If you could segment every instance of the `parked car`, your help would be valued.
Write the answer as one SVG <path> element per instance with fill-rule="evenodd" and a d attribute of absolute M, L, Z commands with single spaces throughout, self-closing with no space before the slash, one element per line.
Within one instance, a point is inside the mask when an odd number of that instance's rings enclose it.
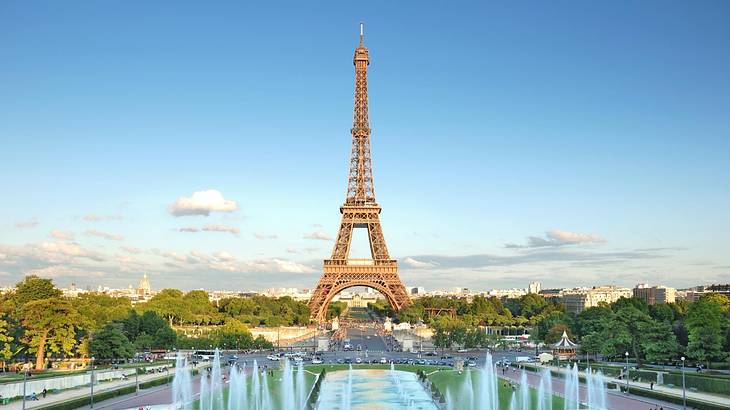
<path fill-rule="evenodd" d="M 267 358 L 269 360 L 274 361 L 278 361 L 281 359 L 278 356 L 274 355 L 268 355 Z"/>
<path fill-rule="evenodd" d="M 381 357 L 380 362 L 382 364 L 387 364 L 387 359 L 385 357 Z"/>
<path fill-rule="evenodd" d="M 321 359 L 317 357 L 313 357 L 311 361 L 312 364 L 321 364 L 323 363 L 322 359 Z"/>

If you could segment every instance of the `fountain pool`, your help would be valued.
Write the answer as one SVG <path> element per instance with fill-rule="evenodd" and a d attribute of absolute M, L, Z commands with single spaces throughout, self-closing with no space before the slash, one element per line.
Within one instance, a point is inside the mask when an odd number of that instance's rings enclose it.
<path fill-rule="evenodd" d="M 426 391 L 419 381 L 415 373 L 403 371 L 380 369 L 356 369 L 330 372 L 326 374 L 316 406 L 316 410 L 365 410 L 376 409 L 403 410 L 437 410 L 438 408 L 431 398 L 430 393 Z"/>

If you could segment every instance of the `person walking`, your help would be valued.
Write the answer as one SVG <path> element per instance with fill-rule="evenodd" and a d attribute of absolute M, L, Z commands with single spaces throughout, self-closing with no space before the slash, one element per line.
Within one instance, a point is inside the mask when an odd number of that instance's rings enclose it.
<path fill-rule="evenodd" d="M 650 382 L 650 390 L 653 390 L 654 382 L 652 382 L 654 381 Z"/>
<path fill-rule="evenodd" d="M 46 390 L 45 386 L 41 393 L 43 398 L 46 398 L 47 392 L 47 388 Z"/>

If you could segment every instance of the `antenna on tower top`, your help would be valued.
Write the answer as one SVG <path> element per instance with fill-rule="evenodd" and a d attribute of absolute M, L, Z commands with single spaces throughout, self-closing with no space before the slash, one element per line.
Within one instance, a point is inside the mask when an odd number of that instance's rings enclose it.
<path fill-rule="evenodd" d="M 360 45 L 362 46 L 364 43 L 364 24 L 362 21 L 360 24 Z"/>

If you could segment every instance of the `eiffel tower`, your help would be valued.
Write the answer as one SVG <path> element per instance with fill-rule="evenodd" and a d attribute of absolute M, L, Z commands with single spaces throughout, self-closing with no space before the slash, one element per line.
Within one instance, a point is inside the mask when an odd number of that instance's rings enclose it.
<path fill-rule="evenodd" d="M 398 274 L 397 261 L 390 257 L 382 230 L 379 218 L 381 207 L 376 203 L 372 172 L 368 110 L 367 69 L 369 62 L 368 50 L 364 47 L 363 24 L 360 24 L 360 42 L 354 53 L 355 77 L 355 91 L 352 136 L 352 147 L 346 199 L 340 210 L 342 217 L 339 230 L 330 259 L 324 260 L 324 270 L 309 304 L 312 319 L 320 322 L 325 320 L 327 309 L 335 295 L 345 289 L 355 286 L 363 286 L 375 289 L 385 296 L 392 308 L 397 311 L 411 303 Z M 367 228 L 371 255 L 371 259 L 350 259 L 349 254 L 354 228 Z"/>

